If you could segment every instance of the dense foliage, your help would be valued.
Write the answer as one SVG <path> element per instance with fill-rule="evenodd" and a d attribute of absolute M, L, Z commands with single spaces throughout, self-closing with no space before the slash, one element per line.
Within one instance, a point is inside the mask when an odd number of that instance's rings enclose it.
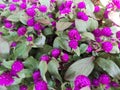
<path fill-rule="evenodd" d="M 119 79 L 120 81 L 120 0 L 0 0 L 0 86 L 5 86 L 9 90 L 120 90 Z"/>

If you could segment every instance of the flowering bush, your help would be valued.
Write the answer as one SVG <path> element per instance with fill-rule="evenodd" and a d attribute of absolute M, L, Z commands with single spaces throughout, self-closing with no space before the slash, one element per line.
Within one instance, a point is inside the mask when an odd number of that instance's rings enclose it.
<path fill-rule="evenodd" d="M 9 90 L 120 90 L 120 84 L 119 86 L 120 76 L 120 15 L 120 0 L 0 0 L 0 86 L 5 86 Z"/>

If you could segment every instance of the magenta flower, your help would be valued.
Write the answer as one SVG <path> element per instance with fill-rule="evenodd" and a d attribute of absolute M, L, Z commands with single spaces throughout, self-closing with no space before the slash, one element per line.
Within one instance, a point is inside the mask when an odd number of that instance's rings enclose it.
<path fill-rule="evenodd" d="M 0 86 L 11 86 L 13 84 L 14 80 L 12 77 L 12 76 L 9 72 L 5 72 L 1 74 L 0 77 Z"/>
<path fill-rule="evenodd" d="M 67 62 L 69 61 L 69 55 L 67 53 L 63 53 L 65 54 L 61 55 L 60 60 L 61 58 L 61 61 L 66 63 Z"/>
<path fill-rule="evenodd" d="M 31 36 L 29 36 L 25 39 L 30 42 L 31 41 L 33 40 L 33 37 Z"/>
<path fill-rule="evenodd" d="M 14 4 L 10 4 L 9 9 L 11 11 L 15 11 L 16 9 L 16 5 Z"/>
<path fill-rule="evenodd" d="M 46 82 L 44 81 L 37 81 L 39 82 L 35 83 L 35 90 L 48 90 L 48 87 Z"/>
<path fill-rule="evenodd" d="M 113 46 L 111 42 L 107 41 L 105 42 L 103 42 L 102 45 L 102 49 L 107 53 L 109 53 L 113 48 Z"/>
<path fill-rule="evenodd" d="M 107 36 L 105 37 L 110 37 L 112 34 L 112 30 L 108 27 L 104 27 L 101 31 L 102 35 Z"/>
<path fill-rule="evenodd" d="M 83 12 L 78 12 L 77 14 L 77 18 L 83 20 L 84 21 L 88 21 L 88 16 Z"/>
<path fill-rule="evenodd" d="M 34 18 L 31 18 L 27 20 L 27 25 L 30 26 L 34 26 L 35 22 Z"/>
<path fill-rule="evenodd" d="M 112 2 L 116 5 L 119 10 L 120 8 L 120 0 L 112 0 Z"/>
<path fill-rule="evenodd" d="M 7 22 L 3 24 L 5 25 L 4 26 L 7 28 L 11 28 L 12 26 L 12 22 Z"/>
<path fill-rule="evenodd" d="M 86 52 L 88 53 L 92 52 L 93 49 L 91 45 L 88 45 Z"/>
<path fill-rule="evenodd" d="M 40 58 L 41 61 L 46 61 L 47 63 L 51 60 L 50 56 L 46 55 L 42 55 Z"/>
<path fill-rule="evenodd" d="M 98 79 L 93 79 L 92 84 L 93 86 L 98 87 L 99 87 L 100 83 Z"/>
<path fill-rule="evenodd" d="M 112 81 L 110 84 L 111 86 L 116 88 L 119 87 L 120 87 L 120 84 L 116 82 Z"/>
<path fill-rule="evenodd" d="M 21 9 L 26 9 L 27 6 L 26 3 L 21 3 L 20 6 Z"/>
<path fill-rule="evenodd" d="M 12 2 L 19 2 L 21 0 L 12 0 Z"/>
<path fill-rule="evenodd" d="M 120 38 L 120 31 L 116 32 L 116 36 L 119 40 Z"/>
<path fill-rule="evenodd" d="M 86 6 L 85 2 L 79 2 L 78 4 L 78 8 L 81 9 L 86 8 Z"/>
<path fill-rule="evenodd" d="M 91 84 L 90 80 L 87 76 L 83 75 L 80 75 L 76 77 L 74 81 L 74 87 L 79 89 L 73 89 L 75 90 L 79 90 L 84 87 L 89 86 L 90 88 Z"/>
<path fill-rule="evenodd" d="M 20 88 L 20 90 L 28 90 L 28 87 L 25 85 L 21 85 Z"/>
<path fill-rule="evenodd" d="M 0 4 L 0 9 L 2 9 L 2 10 L 6 8 L 6 5 L 4 4 Z"/>
<path fill-rule="evenodd" d="M 101 30 L 97 28 L 97 29 L 94 30 L 93 33 L 95 37 L 100 37 L 102 34 Z"/>
<path fill-rule="evenodd" d="M 34 82 L 35 83 L 41 80 L 41 78 L 40 71 L 38 70 L 36 70 L 32 75 Z"/>
<path fill-rule="evenodd" d="M 95 14 L 96 13 L 100 11 L 100 7 L 99 6 L 95 6 L 94 9 Z"/>
<path fill-rule="evenodd" d="M 109 11 L 105 10 L 104 13 L 104 18 L 108 18 Z"/>
<path fill-rule="evenodd" d="M 43 13 L 47 12 L 47 7 L 45 5 L 41 5 L 39 8 L 39 11 Z"/>
<path fill-rule="evenodd" d="M 21 36 L 25 35 L 26 31 L 27 31 L 26 27 L 22 26 L 23 27 L 19 27 L 17 31 L 18 36 Z"/>
<path fill-rule="evenodd" d="M 34 27 L 34 30 L 38 31 L 42 29 L 42 25 L 38 22 L 36 23 L 35 23 L 33 27 Z"/>
<path fill-rule="evenodd" d="M 106 84 L 109 84 L 111 82 L 110 77 L 106 74 L 102 74 L 101 76 L 100 74 L 99 81 L 100 83 L 108 85 Z"/>
<path fill-rule="evenodd" d="M 74 40 L 70 40 L 69 43 L 69 47 L 73 49 L 77 49 L 78 45 L 78 41 Z"/>
<path fill-rule="evenodd" d="M 36 12 L 34 8 L 30 8 L 26 9 L 26 14 L 29 16 L 34 17 L 36 14 Z"/>
<path fill-rule="evenodd" d="M 56 48 L 51 51 L 51 56 L 55 58 L 58 58 L 60 56 L 61 52 L 61 50 Z"/>
<path fill-rule="evenodd" d="M 69 38 L 72 40 L 77 40 L 77 41 L 81 40 L 81 36 L 77 30 L 75 29 L 73 29 L 69 31 L 68 34 Z"/>
<path fill-rule="evenodd" d="M 18 60 L 14 61 L 14 62 L 11 67 L 11 71 L 13 71 L 17 73 L 24 69 L 24 64 L 21 62 L 23 61 Z"/>
<path fill-rule="evenodd" d="M 12 47 L 16 47 L 17 45 L 17 43 L 16 42 L 12 42 L 10 46 Z"/>

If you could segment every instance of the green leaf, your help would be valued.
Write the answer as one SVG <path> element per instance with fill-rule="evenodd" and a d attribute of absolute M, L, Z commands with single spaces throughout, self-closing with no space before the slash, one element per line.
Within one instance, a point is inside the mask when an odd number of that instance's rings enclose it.
<path fill-rule="evenodd" d="M 13 85 L 8 87 L 7 86 L 7 90 L 19 90 L 19 85 Z"/>
<path fill-rule="evenodd" d="M 20 17 L 19 18 L 22 23 L 26 25 L 26 23 L 28 19 L 26 16 L 25 12 L 24 11 L 20 13 Z"/>
<path fill-rule="evenodd" d="M 40 0 L 38 1 L 42 4 L 40 5 L 44 5 L 48 7 L 49 9 L 50 5 L 50 0 Z"/>
<path fill-rule="evenodd" d="M 0 38 L 0 57 L 7 58 L 8 55 L 10 51 L 10 46 L 8 42 L 1 37 Z"/>
<path fill-rule="evenodd" d="M 87 22 L 79 19 L 75 19 L 75 25 L 78 31 L 81 32 L 86 32 L 87 30 Z"/>
<path fill-rule="evenodd" d="M 111 76 L 114 78 L 120 79 L 120 68 L 112 61 L 108 59 L 100 58 L 99 57 L 96 61 L 99 66 Z"/>
<path fill-rule="evenodd" d="M 72 81 L 73 81 L 76 76 L 80 75 L 84 75 L 88 76 L 92 71 L 94 69 L 94 65 L 93 60 L 96 58 L 92 57 L 89 57 L 85 58 L 78 60 L 69 67 L 65 74 L 65 78 L 64 76 L 65 80 Z"/>
<path fill-rule="evenodd" d="M 80 53 L 82 54 L 86 52 L 87 48 L 88 45 L 86 44 L 81 44 L 80 47 Z"/>
<path fill-rule="evenodd" d="M 41 34 L 35 41 L 36 42 L 34 42 L 37 47 L 43 47 L 45 45 L 46 37 L 45 36 Z"/>
<path fill-rule="evenodd" d="M 77 49 L 74 50 L 75 53 L 79 56 L 80 56 L 80 48 L 78 46 Z"/>
<path fill-rule="evenodd" d="M 119 46 L 117 44 L 113 46 L 113 48 L 110 53 L 115 54 L 120 53 Z"/>
<path fill-rule="evenodd" d="M 19 20 L 19 16 L 21 16 L 17 13 L 18 14 L 15 14 L 8 16 L 7 20 L 9 20 L 13 22 L 18 22 Z"/>
<path fill-rule="evenodd" d="M 41 73 L 41 75 L 44 81 L 48 81 L 46 79 L 46 76 L 45 75 L 48 69 L 48 66 L 46 61 L 40 61 L 39 66 L 38 67 Z"/>
<path fill-rule="evenodd" d="M 48 70 L 50 73 L 52 75 L 56 78 L 61 82 L 62 82 L 62 79 L 58 71 L 59 66 L 59 62 L 55 59 L 52 59 L 48 64 Z"/>
<path fill-rule="evenodd" d="M 7 68 L 10 69 L 11 69 L 11 67 L 14 61 L 9 61 L 3 60 L 2 65 Z"/>
<path fill-rule="evenodd" d="M 63 31 L 71 26 L 73 24 L 70 22 L 57 22 L 56 27 L 57 31 Z"/>
<path fill-rule="evenodd" d="M 53 34 L 53 32 L 51 28 L 45 28 L 44 32 L 43 30 L 44 34 L 45 35 L 47 35 L 45 36 Z"/>
<path fill-rule="evenodd" d="M 10 14 L 10 10 L 6 10 L 2 12 L 1 15 L 2 16 L 8 17 L 11 13 Z"/>
<path fill-rule="evenodd" d="M 82 38 L 86 40 L 95 40 L 95 39 L 94 35 L 90 32 L 83 32 L 82 34 Z"/>
<path fill-rule="evenodd" d="M 34 58 L 31 56 L 32 57 L 28 57 L 24 62 L 24 66 L 32 70 L 34 70 L 38 68 L 38 65 L 39 61 L 38 61 Z"/>
<path fill-rule="evenodd" d="M 54 40 L 53 47 L 58 48 L 60 47 L 61 48 L 69 52 L 71 52 L 71 48 L 69 47 L 68 42 L 67 40 L 59 37 L 58 37 Z"/>
<path fill-rule="evenodd" d="M 91 0 L 84 0 L 84 1 L 86 5 L 86 10 L 90 12 L 94 12 L 94 5 Z"/>

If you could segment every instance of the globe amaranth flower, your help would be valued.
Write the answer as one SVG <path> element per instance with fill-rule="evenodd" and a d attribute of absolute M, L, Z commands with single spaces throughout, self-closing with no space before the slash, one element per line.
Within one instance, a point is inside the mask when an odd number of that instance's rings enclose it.
<path fill-rule="evenodd" d="M 42 29 L 43 28 L 41 24 L 38 22 L 36 23 L 35 23 L 33 27 L 34 27 L 34 30 L 38 31 Z"/>
<path fill-rule="evenodd" d="M 73 2 L 71 1 L 65 1 L 67 2 L 63 2 L 59 7 L 60 14 L 69 14 L 71 11 L 71 7 Z"/>
<path fill-rule="evenodd" d="M 82 88 L 87 86 L 90 87 L 91 85 L 90 79 L 87 76 L 84 75 L 80 75 L 75 78 L 75 80 L 74 80 L 74 87 L 79 89 L 78 90 L 80 90 Z M 75 89 L 74 89 L 75 90 Z M 77 89 L 76 89 L 77 90 Z"/>
<path fill-rule="evenodd" d="M 35 90 L 48 90 L 48 86 L 46 82 L 44 81 L 39 81 L 35 83 Z"/>
<path fill-rule="evenodd" d="M 28 90 L 28 87 L 25 85 L 20 85 L 19 89 L 22 90 Z"/>
<path fill-rule="evenodd" d="M 120 8 L 120 0 L 112 0 L 112 1 L 116 6 L 119 10 Z"/>
<path fill-rule="evenodd" d="M 56 25 L 56 21 L 52 21 L 51 23 L 54 28 Z"/>
<path fill-rule="evenodd" d="M 102 35 L 107 36 L 105 37 L 110 37 L 112 34 L 112 30 L 108 27 L 104 27 L 101 31 Z"/>
<path fill-rule="evenodd" d="M 33 37 L 31 36 L 29 36 L 25 39 L 30 42 L 31 41 L 33 40 Z"/>
<path fill-rule="evenodd" d="M 114 81 L 111 81 L 110 84 L 111 86 L 116 88 L 119 87 L 120 87 L 120 84 Z"/>
<path fill-rule="evenodd" d="M 104 13 L 104 18 L 106 18 L 107 20 L 109 12 L 110 11 L 105 10 Z"/>
<path fill-rule="evenodd" d="M 94 87 L 99 87 L 100 85 L 99 79 L 93 79 L 92 84 Z"/>
<path fill-rule="evenodd" d="M 120 31 L 116 32 L 116 36 L 119 40 L 120 38 Z"/>
<path fill-rule="evenodd" d="M 11 11 L 15 11 L 16 9 L 16 4 L 10 4 L 9 9 Z"/>
<path fill-rule="evenodd" d="M 44 5 L 40 5 L 39 10 L 40 12 L 45 13 L 47 12 L 47 7 Z"/>
<path fill-rule="evenodd" d="M 73 40 L 77 40 L 77 41 L 81 40 L 81 35 L 79 33 L 76 29 L 73 29 L 69 31 L 68 34 L 69 39 Z"/>
<path fill-rule="evenodd" d="M 91 45 L 88 45 L 87 49 L 86 50 L 87 54 L 88 53 L 92 52 L 93 48 Z"/>
<path fill-rule="evenodd" d="M 14 80 L 12 76 L 9 72 L 3 72 L 0 76 L 0 86 L 11 86 L 13 84 Z"/>
<path fill-rule="evenodd" d="M 34 83 L 35 83 L 41 80 L 41 75 L 39 70 L 37 70 L 33 72 L 32 77 L 34 81 Z"/>
<path fill-rule="evenodd" d="M 69 87 L 67 88 L 65 89 L 67 90 L 71 90 L 73 89 Z"/>
<path fill-rule="evenodd" d="M 53 49 L 51 52 L 51 56 L 55 58 L 58 58 L 60 56 L 61 52 L 61 50 L 57 48 Z"/>
<path fill-rule="evenodd" d="M 10 46 L 11 47 L 16 47 L 17 45 L 17 43 L 16 42 L 12 42 Z"/>
<path fill-rule="evenodd" d="M 77 13 L 77 18 L 80 19 L 84 21 L 88 21 L 88 17 L 85 13 L 80 11 L 80 12 Z"/>
<path fill-rule="evenodd" d="M 4 4 L 0 4 L 0 9 L 2 9 L 2 10 L 6 8 L 6 5 Z"/>
<path fill-rule="evenodd" d="M 25 26 L 21 26 L 23 27 L 19 27 L 17 31 L 18 36 L 22 36 L 25 35 L 25 34 L 27 30 Z"/>
<path fill-rule="evenodd" d="M 69 47 L 73 49 L 77 49 L 78 45 L 78 41 L 74 40 L 70 40 L 69 43 Z"/>
<path fill-rule="evenodd" d="M 60 58 L 62 62 L 66 62 L 65 63 L 69 61 L 69 55 L 67 53 L 63 53 Z"/>
<path fill-rule="evenodd" d="M 50 0 L 51 3 L 53 3 L 57 0 Z"/>
<path fill-rule="evenodd" d="M 4 25 L 6 28 L 11 28 L 12 26 L 12 22 L 5 22 Z"/>
<path fill-rule="evenodd" d="M 86 8 L 86 6 L 85 2 L 81 1 L 83 2 L 79 2 L 78 4 L 78 8 L 81 9 Z"/>
<path fill-rule="evenodd" d="M 49 55 L 42 55 L 40 58 L 41 61 L 46 61 L 48 63 L 51 59 Z"/>
<path fill-rule="evenodd" d="M 95 6 L 94 9 L 95 14 L 96 13 L 100 11 L 100 7 L 99 6 Z"/>
<path fill-rule="evenodd" d="M 114 4 L 113 3 L 109 3 L 106 7 L 107 11 L 111 11 L 114 7 Z"/>
<path fill-rule="evenodd" d="M 34 17 L 36 14 L 36 12 L 34 8 L 27 8 L 26 10 L 26 14 L 29 16 Z"/>
<path fill-rule="evenodd" d="M 21 0 L 12 0 L 12 2 L 19 2 Z"/>
<path fill-rule="evenodd" d="M 101 30 L 97 28 L 98 29 L 93 30 L 93 33 L 95 37 L 100 37 L 102 35 Z"/>
<path fill-rule="evenodd" d="M 102 49 L 107 53 L 109 53 L 113 48 L 113 46 L 111 42 L 107 41 L 106 41 L 102 43 Z"/>
<path fill-rule="evenodd" d="M 21 9 L 26 9 L 27 8 L 27 4 L 25 3 L 21 3 L 20 6 Z"/>
<path fill-rule="evenodd" d="M 30 26 L 34 26 L 35 22 L 34 18 L 29 18 L 27 21 L 27 25 Z"/>
<path fill-rule="evenodd" d="M 99 76 L 99 82 L 102 84 L 109 84 L 111 82 L 110 78 L 107 74 L 103 74 Z"/>
<path fill-rule="evenodd" d="M 14 61 L 14 62 L 11 67 L 11 71 L 13 71 L 17 73 L 24 69 L 24 64 L 21 62 L 23 61 L 18 60 Z"/>

